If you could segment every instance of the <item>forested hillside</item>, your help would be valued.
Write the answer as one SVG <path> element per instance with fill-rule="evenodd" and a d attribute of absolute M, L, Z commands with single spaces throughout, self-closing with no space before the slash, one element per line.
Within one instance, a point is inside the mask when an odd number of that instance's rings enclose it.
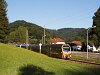
<path fill-rule="evenodd" d="M 17 20 L 17 21 L 10 23 L 9 26 L 10 33 L 8 37 L 9 37 L 9 41 L 12 42 L 21 42 L 25 43 L 26 39 L 25 36 L 26 38 L 26 30 L 28 30 L 29 35 L 29 39 L 30 43 L 37 43 L 41 42 L 42 38 L 44 35 L 44 28 L 40 26 L 33 23 L 27 22 L 23 20 Z M 46 38 L 46 42 L 48 42 L 51 37 L 52 39 L 53 34 L 52 36 L 52 32 L 51 34 L 46 28 L 45 30 Z"/>
<path fill-rule="evenodd" d="M 10 42 L 21 42 L 25 43 L 26 39 L 26 30 L 28 30 L 29 36 L 29 42 L 32 43 L 40 43 L 42 40 L 43 35 L 44 37 L 44 28 L 40 26 L 33 23 L 27 22 L 23 20 L 17 20 L 17 21 L 10 23 L 9 26 L 10 33 L 8 37 Z M 50 42 L 50 38 L 58 38 L 59 37 L 68 42 L 70 42 L 74 40 L 76 40 L 85 41 L 86 37 L 86 29 L 82 28 L 63 28 L 61 29 L 55 30 L 49 29 L 45 29 L 46 35 L 46 43 L 49 43 Z"/>
<path fill-rule="evenodd" d="M 86 29 L 84 28 L 61 28 L 63 29 L 58 29 L 57 32 L 61 37 L 70 42 L 71 41 L 76 40 L 85 41 L 86 37 Z"/>

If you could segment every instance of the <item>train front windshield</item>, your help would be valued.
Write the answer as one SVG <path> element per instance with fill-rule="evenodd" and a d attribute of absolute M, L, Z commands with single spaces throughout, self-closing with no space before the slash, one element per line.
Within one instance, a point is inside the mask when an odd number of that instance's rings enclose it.
<path fill-rule="evenodd" d="M 68 46 L 64 47 L 63 48 L 64 53 L 65 52 L 69 52 L 70 51 L 70 47 L 66 47 Z"/>

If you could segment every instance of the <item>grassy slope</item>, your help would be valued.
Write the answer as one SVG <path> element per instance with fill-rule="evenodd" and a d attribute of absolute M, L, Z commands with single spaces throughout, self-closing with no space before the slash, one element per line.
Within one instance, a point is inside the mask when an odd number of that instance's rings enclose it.
<path fill-rule="evenodd" d="M 37 53 L 35 53 L 35 52 L 24 49 L 13 47 L 9 45 L 1 44 L 0 42 L 0 75 L 80 75 L 78 74 L 83 75 L 100 75 L 100 70 L 99 68 L 95 68 L 88 65 L 78 64 L 73 63 L 69 62 L 65 62 L 65 60 L 57 59 L 48 57 L 44 55 Z"/>

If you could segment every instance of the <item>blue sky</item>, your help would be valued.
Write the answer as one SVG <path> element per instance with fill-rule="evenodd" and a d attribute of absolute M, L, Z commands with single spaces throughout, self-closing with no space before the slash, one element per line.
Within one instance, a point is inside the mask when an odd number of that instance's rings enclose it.
<path fill-rule="evenodd" d="M 38 25 L 43 27 L 45 25 L 46 28 L 52 29 L 69 28 L 87 28 L 92 26 L 92 20 L 93 22 L 92 18 L 97 9 L 100 7 L 100 0 L 6 0 L 6 1 L 8 5 L 7 10 L 8 8 L 7 15 L 8 13 L 7 17 L 8 15 L 9 22 L 13 22 L 17 20 L 24 20 L 28 22 L 34 23 Z"/>

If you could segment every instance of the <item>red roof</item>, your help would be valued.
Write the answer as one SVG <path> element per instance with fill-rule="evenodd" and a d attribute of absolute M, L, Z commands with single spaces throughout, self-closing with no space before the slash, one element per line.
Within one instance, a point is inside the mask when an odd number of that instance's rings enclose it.
<path fill-rule="evenodd" d="M 60 38 L 53 38 L 51 39 L 52 43 L 63 42 L 65 41 Z"/>
<path fill-rule="evenodd" d="M 82 42 L 80 41 L 73 41 L 71 42 L 77 45 L 82 45 Z"/>

